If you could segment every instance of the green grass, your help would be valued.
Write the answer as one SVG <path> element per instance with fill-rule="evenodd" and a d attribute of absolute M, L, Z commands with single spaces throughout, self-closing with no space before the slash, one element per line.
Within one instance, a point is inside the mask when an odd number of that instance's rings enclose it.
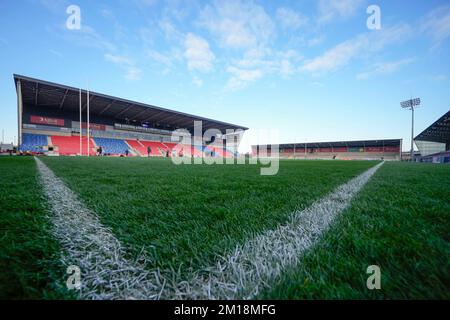
<path fill-rule="evenodd" d="M 211 265 L 218 255 L 253 236 L 284 222 L 293 210 L 304 208 L 336 187 L 372 166 L 375 162 L 307 161 L 282 161 L 277 176 L 260 176 L 258 166 L 252 165 L 173 165 L 169 159 L 91 158 L 60 158 L 44 158 L 45 163 L 77 193 L 91 209 L 98 214 L 102 223 L 111 227 L 114 233 L 134 258 L 143 248 L 150 262 L 148 268 L 160 267 L 165 270 L 179 268 L 184 272 Z"/>
<path fill-rule="evenodd" d="M 60 250 L 58 243 L 50 236 L 50 224 L 46 216 L 45 201 L 42 196 L 41 190 L 38 184 L 35 163 L 33 158 L 19 157 L 12 158 L 6 157 L 0 157 L 0 289 L 0 299 L 44 299 L 67 298 L 71 295 L 58 285 L 57 281 L 62 282 L 65 270 L 59 262 Z"/>
<path fill-rule="evenodd" d="M 148 268 L 160 267 L 166 269 L 181 267 L 185 271 L 208 266 L 216 260 L 216 256 L 253 236 L 284 222 L 293 210 L 304 208 L 336 187 L 372 166 L 375 162 L 315 161 L 281 161 L 278 176 L 259 176 L 259 166 L 247 165 L 188 165 L 176 166 L 166 159 L 84 158 L 43 158 L 56 175 L 63 179 L 115 234 L 125 246 L 129 255 L 135 258 L 143 247 L 150 262 Z M 351 206 L 341 215 L 316 245 L 302 257 L 299 265 L 284 272 L 281 278 L 273 283 L 271 289 L 262 293 L 258 298 L 284 299 L 315 298 L 335 299 L 450 298 L 449 254 L 450 166 L 442 165 L 399 163 L 386 163 L 353 201 Z M 0 158 L 0 269 L 0 299 L 74 298 L 59 284 L 64 283 L 65 271 L 60 263 L 61 249 L 51 235 L 51 225 L 47 218 L 46 202 L 38 183 L 35 163 L 32 158 L 22 157 Z M 375 264 L 381 267 L 383 289 L 371 291 L 366 288 L 366 266 Z"/>
<path fill-rule="evenodd" d="M 316 246 L 303 257 L 299 266 L 285 272 L 280 280 L 273 284 L 272 288 L 261 294 L 259 298 L 280 299 L 310 299 L 314 298 L 337 299 L 389 299 L 450 298 L 450 218 L 450 166 L 444 165 L 397 163 L 386 163 L 357 197 L 352 201 L 352 206 L 338 218 L 336 222 Z M 366 286 L 367 275 L 366 268 L 370 265 L 378 265 L 381 269 L 381 290 L 368 290 Z"/>

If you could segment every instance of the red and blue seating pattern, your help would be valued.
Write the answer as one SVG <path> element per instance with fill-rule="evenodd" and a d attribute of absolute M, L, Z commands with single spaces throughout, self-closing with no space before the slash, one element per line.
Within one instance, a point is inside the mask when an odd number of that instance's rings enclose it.
<path fill-rule="evenodd" d="M 104 138 L 93 138 L 95 142 L 98 147 L 102 147 L 102 150 L 103 154 L 110 155 L 120 155 L 125 154 L 127 150 L 129 151 L 129 147 L 125 142 L 125 141 L 120 139 Z"/>
<path fill-rule="evenodd" d="M 61 155 L 76 155 L 80 153 L 80 141 L 79 136 L 51 136 L 52 146 L 57 147 L 57 152 Z M 88 151 L 88 140 L 86 137 L 82 137 L 82 155 L 87 155 Z M 89 155 L 96 155 L 96 146 L 93 139 L 89 139 Z"/>
<path fill-rule="evenodd" d="M 124 155 L 128 149 L 130 155 L 147 156 L 149 146 L 151 150 L 150 156 L 166 156 L 168 151 L 169 156 L 187 156 L 200 157 L 207 155 L 217 157 L 233 157 L 233 153 L 228 149 L 215 145 L 199 146 L 181 145 L 171 142 L 165 142 L 138 140 L 127 140 L 108 138 L 89 138 L 89 155 L 97 155 L 97 147 L 102 147 L 103 154 L 110 155 Z M 48 136 L 46 135 L 23 133 L 22 144 L 18 150 L 36 153 L 44 153 L 46 146 L 52 147 L 56 154 L 68 156 L 80 154 L 80 140 L 79 136 L 60 136 L 56 135 Z M 88 151 L 87 146 L 88 139 L 83 136 L 81 140 L 82 146 L 82 155 L 86 155 Z"/>
<path fill-rule="evenodd" d="M 48 140 L 46 135 L 24 133 L 22 136 L 22 143 L 20 147 L 19 146 L 19 151 L 26 152 L 38 153 L 42 153 L 44 150 L 44 146 L 48 146 Z"/>

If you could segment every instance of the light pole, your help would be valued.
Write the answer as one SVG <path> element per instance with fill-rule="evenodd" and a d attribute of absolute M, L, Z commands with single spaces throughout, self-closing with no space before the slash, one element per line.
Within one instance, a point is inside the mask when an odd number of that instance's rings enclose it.
<path fill-rule="evenodd" d="M 420 106 L 421 102 L 420 98 L 416 98 L 408 100 L 407 100 L 400 103 L 402 108 L 406 109 L 410 109 L 412 112 L 412 117 L 411 136 L 411 144 L 410 157 L 411 161 L 414 161 L 414 150 L 413 146 L 414 132 L 414 108 Z"/>

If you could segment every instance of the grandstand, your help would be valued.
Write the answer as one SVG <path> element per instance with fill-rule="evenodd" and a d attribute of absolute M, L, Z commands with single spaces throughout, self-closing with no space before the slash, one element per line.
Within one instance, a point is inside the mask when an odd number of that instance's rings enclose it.
<path fill-rule="evenodd" d="M 102 148 L 103 154 L 114 156 L 127 154 L 131 156 L 148 156 L 148 150 L 153 157 L 189 155 L 199 157 L 204 155 L 221 156 L 232 156 L 239 142 L 238 135 L 227 135 L 227 129 L 244 131 L 249 128 L 241 126 L 184 113 L 94 92 L 89 92 L 89 104 L 88 103 L 88 91 L 19 75 L 14 75 L 17 97 L 19 150 L 26 153 L 69 156 L 76 155 L 96 155 L 98 148 Z M 202 134 L 209 129 L 216 129 L 220 132 L 208 141 L 201 141 L 198 147 L 185 145 L 177 149 L 177 141 L 173 142 L 170 137 L 175 129 L 185 129 L 194 135 L 194 121 L 202 121 Z M 228 136 L 233 138 L 233 150 L 228 150 L 224 147 Z M 89 136 L 87 112 L 89 106 Z"/>
<path fill-rule="evenodd" d="M 330 159 L 353 160 L 397 160 L 401 160 L 401 151 L 402 139 L 391 139 L 389 140 L 372 140 L 352 141 L 330 142 L 293 143 L 279 145 L 279 154 L 281 158 L 304 159 Z M 264 145 L 252 145 L 252 155 L 254 156 L 266 153 L 268 157 L 272 155 L 270 146 Z"/>
<path fill-rule="evenodd" d="M 422 162 L 445 163 L 450 163 L 450 110 L 413 139 L 420 152 L 420 157 L 416 157 L 416 160 Z"/>

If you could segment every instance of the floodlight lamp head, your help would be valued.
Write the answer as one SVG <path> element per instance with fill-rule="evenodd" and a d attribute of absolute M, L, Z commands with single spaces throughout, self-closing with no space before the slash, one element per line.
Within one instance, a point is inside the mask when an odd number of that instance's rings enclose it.
<path fill-rule="evenodd" d="M 410 109 L 414 107 L 419 106 L 421 102 L 420 98 L 416 98 L 412 99 L 401 102 L 401 107 L 404 108 Z"/>

